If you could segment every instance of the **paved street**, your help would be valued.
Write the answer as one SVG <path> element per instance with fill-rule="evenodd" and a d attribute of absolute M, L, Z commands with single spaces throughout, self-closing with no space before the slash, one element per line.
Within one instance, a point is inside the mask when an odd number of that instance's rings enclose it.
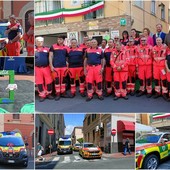
<path fill-rule="evenodd" d="M 167 160 L 162 161 L 160 165 L 159 164 L 158 169 L 170 169 L 170 160 L 166 159 Z"/>
<path fill-rule="evenodd" d="M 68 98 L 61 98 L 59 101 L 51 100 L 46 99 L 43 103 L 40 103 L 38 99 L 38 95 L 35 96 L 36 110 L 38 112 L 65 112 L 69 113 L 82 112 L 117 112 L 121 113 L 126 112 L 126 113 L 131 112 L 135 112 L 133 113 L 140 112 L 146 112 L 151 113 L 156 112 L 168 112 L 170 109 L 170 103 L 166 101 L 161 97 L 157 99 L 149 98 L 149 99 L 145 96 L 137 97 L 133 96 L 129 96 L 129 100 L 120 99 L 116 101 L 114 101 L 112 97 L 107 97 L 102 101 L 98 100 L 96 96 L 95 95 L 94 99 L 89 102 L 86 102 L 86 98 L 82 98 L 78 93 L 76 97 L 72 99 Z"/>
<path fill-rule="evenodd" d="M 2 165 L 1 163 L 0 168 L 1 169 L 34 169 L 34 159 L 33 158 L 29 158 L 29 162 L 27 168 L 24 168 L 19 165 L 15 165 L 11 164 L 7 165 L 6 163 L 6 165 Z"/>
<path fill-rule="evenodd" d="M 120 158 L 115 158 L 103 157 L 100 159 L 84 159 L 80 156 L 79 156 L 78 152 L 74 152 L 73 154 L 60 155 L 56 155 L 50 162 L 46 162 L 40 163 L 36 165 L 36 169 L 134 169 L 134 157 Z"/>

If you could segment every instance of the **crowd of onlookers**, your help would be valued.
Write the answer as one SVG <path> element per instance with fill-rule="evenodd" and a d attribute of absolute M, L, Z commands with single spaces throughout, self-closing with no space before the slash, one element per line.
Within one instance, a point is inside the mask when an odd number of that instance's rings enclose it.
<path fill-rule="evenodd" d="M 99 47 L 96 39 L 90 39 L 86 36 L 84 39 L 82 44 L 78 44 L 77 39 L 71 39 L 69 47 L 64 45 L 64 37 L 58 37 L 56 45 L 55 43 L 49 48 L 43 46 L 44 41 L 44 37 L 37 37 L 36 40 L 35 58 L 36 72 L 36 82 L 41 102 L 46 98 L 53 99 L 52 92 L 54 82 L 55 88 L 55 100 L 59 100 L 62 97 L 68 97 L 73 98 L 76 93 L 76 80 L 79 80 L 79 90 L 82 97 L 87 96 L 86 101 L 90 101 L 93 97 L 93 94 L 96 93 L 99 99 L 102 100 L 107 96 L 114 95 L 114 101 L 121 97 L 127 100 L 129 94 L 132 96 L 136 95 L 138 97 L 146 94 L 148 98 L 152 97 L 157 98 L 161 96 L 166 100 L 170 102 L 170 32 L 166 34 L 162 30 L 162 24 L 156 24 L 156 33 L 151 37 L 149 28 L 144 28 L 142 33 L 137 33 L 136 29 L 131 29 L 130 36 L 128 31 L 123 31 L 122 38 L 116 36 L 112 39 L 107 40 L 103 39 L 101 44 Z M 70 94 L 69 96 L 66 92 L 66 83 L 68 83 L 68 76 L 69 74 Z"/>

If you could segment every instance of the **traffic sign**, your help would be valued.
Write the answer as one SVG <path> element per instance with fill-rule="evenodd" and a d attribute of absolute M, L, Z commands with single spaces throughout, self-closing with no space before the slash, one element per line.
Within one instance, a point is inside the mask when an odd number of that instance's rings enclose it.
<path fill-rule="evenodd" d="M 48 132 L 49 135 L 53 135 L 54 134 L 54 130 L 53 129 L 49 129 Z"/>
<path fill-rule="evenodd" d="M 111 135 L 115 135 L 116 133 L 116 129 L 112 129 L 111 134 Z"/>

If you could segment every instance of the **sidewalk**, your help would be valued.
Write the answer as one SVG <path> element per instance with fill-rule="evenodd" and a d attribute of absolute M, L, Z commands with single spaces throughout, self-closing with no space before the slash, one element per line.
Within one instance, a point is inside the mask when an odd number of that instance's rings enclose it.
<path fill-rule="evenodd" d="M 42 164 L 46 164 L 49 163 L 53 160 L 53 158 L 57 156 L 57 151 L 53 152 L 50 154 L 41 155 L 44 156 L 42 157 L 46 159 L 42 160 L 38 160 L 36 157 L 35 160 L 36 165 Z"/>
<path fill-rule="evenodd" d="M 133 152 L 131 152 L 131 156 L 128 152 L 126 155 L 126 156 L 122 153 L 120 152 L 118 153 L 114 153 L 110 154 L 106 153 L 103 153 L 102 156 L 108 158 L 120 158 L 133 157 L 135 156 L 135 153 Z"/>

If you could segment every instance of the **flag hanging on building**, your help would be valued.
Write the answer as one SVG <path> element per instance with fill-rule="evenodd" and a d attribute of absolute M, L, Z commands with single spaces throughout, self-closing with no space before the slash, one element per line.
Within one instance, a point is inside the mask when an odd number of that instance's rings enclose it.
<path fill-rule="evenodd" d="M 155 119 L 169 118 L 168 117 L 170 118 L 170 113 L 155 113 L 157 114 L 152 114 L 152 118 Z"/>
<path fill-rule="evenodd" d="M 35 14 L 35 20 L 39 21 L 46 20 L 50 20 L 59 18 L 64 17 L 70 17 L 84 15 L 89 13 L 92 12 L 96 11 L 104 7 L 104 3 L 103 1 L 99 1 L 94 4 L 87 5 L 81 8 L 67 9 L 63 8 L 58 10 L 51 11 Z"/>

